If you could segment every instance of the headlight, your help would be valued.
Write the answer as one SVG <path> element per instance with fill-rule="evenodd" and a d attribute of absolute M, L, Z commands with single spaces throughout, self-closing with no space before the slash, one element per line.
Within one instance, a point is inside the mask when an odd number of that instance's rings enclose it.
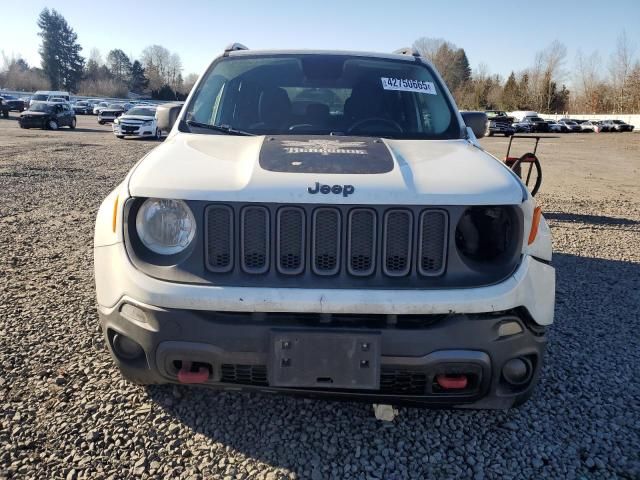
<path fill-rule="evenodd" d="M 119 124 L 119 119 L 117 118 L 115 118 L 113 122 L 115 124 Z"/>
<path fill-rule="evenodd" d="M 151 120 L 147 120 L 149 121 L 145 121 L 144 120 L 143 125 L 150 125 L 154 122 Z"/>
<path fill-rule="evenodd" d="M 191 244 L 196 232 L 196 223 L 194 215 L 184 201 L 167 199 L 147 199 L 138 211 L 136 219 L 136 231 L 143 244 L 153 252 L 163 255 L 170 255 L 177 254 L 183 251 Z"/>
<path fill-rule="evenodd" d="M 512 208 L 498 207 L 472 207 L 466 210 L 457 225 L 455 239 L 457 248 L 462 257 L 474 262 L 498 264 L 509 259 L 514 254 L 518 241 L 518 222 Z"/>

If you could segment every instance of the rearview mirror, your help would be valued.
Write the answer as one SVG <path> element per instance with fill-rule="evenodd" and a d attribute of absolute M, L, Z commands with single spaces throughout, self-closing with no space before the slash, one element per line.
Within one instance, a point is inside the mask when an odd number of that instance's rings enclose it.
<path fill-rule="evenodd" d="M 156 110 L 157 127 L 163 131 L 168 132 L 171 130 L 178 117 L 183 105 L 184 104 L 178 103 L 166 103 L 158 106 Z"/>
<path fill-rule="evenodd" d="M 461 112 L 465 125 L 471 128 L 474 134 L 478 139 L 484 137 L 486 132 L 488 119 L 487 115 L 483 112 L 475 111 L 470 111 L 466 112 Z"/>

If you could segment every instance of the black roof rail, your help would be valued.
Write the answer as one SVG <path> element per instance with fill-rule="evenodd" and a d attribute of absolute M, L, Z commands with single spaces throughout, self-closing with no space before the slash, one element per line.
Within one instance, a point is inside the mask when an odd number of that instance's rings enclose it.
<path fill-rule="evenodd" d="M 395 50 L 393 53 L 395 54 L 406 55 L 411 55 L 415 57 L 421 57 L 420 53 L 414 48 L 410 47 L 406 47 Z"/>
<path fill-rule="evenodd" d="M 227 46 L 224 51 L 224 56 L 228 56 L 229 52 L 236 51 L 245 50 L 249 50 L 249 48 L 244 45 L 240 43 L 232 43 Z"/>

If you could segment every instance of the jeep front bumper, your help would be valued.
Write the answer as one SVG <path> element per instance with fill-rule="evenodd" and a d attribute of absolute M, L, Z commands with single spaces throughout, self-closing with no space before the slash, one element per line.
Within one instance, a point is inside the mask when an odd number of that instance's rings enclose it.
<path fill-rule="evenodd" d="M 180 383 L 180 370 L 190 363 L 207 371 L 204 385 L 231 390 L 248 389 L 296 394 L 365 400 L 377 403 L 397 403 L 478 408 L 506 408 L 524 401 L 530 395 L 539 376 L 546 342 L 544 326 L 553 322 L 555 272 L 552 266 L 525 255 L 515 274 L 499 284 L 476 288 L 437 290 L 371 290 L 222 287 L 172 283 L 152 278 L 135 269 L 129 261 L 121 243 L 94 249 L 100 319 L 112 356 L 126 377 L 141 383 Z M 339 377 L 336 366 L 330 363 L 315 385 L 304 383 L 287 385 L 276 378 L 282 359 L 274 352 L 282 332 L 302 337 L 335 335 L 348 341 L 361 335 L 375 335 L 378 349 L 374 362 L 376 383 L 365 388 L 332 388 L 332 375 Z M 505 367 L 512 358 L 527 364 L 526 378 L 516 384 L 505 379 Z M 127 357 L 113 347 L 116 337 L 133 340 L 140 348 L 140 355 Z M 443 389 L 437 378 L 442 375 L 463 375 L 467 383 L 463 389 Z M 317 351 L 303 360 L 314 364 L 324 361 Z M 344 358 L 345 368 L 355 368 Z"/>

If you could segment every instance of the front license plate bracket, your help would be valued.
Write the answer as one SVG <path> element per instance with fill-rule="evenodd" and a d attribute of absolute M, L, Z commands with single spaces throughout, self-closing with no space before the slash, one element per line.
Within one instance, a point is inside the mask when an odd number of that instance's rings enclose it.
<path fill-rule="evenodd" d="M 325 331 L 319 332 L 274 330 L 271 334 L 270 349 L 269 385 L 277 387 L 369 390 L 379 390 L 380 374 L 380 335 L 376 333 L 340 332 Z"/>

